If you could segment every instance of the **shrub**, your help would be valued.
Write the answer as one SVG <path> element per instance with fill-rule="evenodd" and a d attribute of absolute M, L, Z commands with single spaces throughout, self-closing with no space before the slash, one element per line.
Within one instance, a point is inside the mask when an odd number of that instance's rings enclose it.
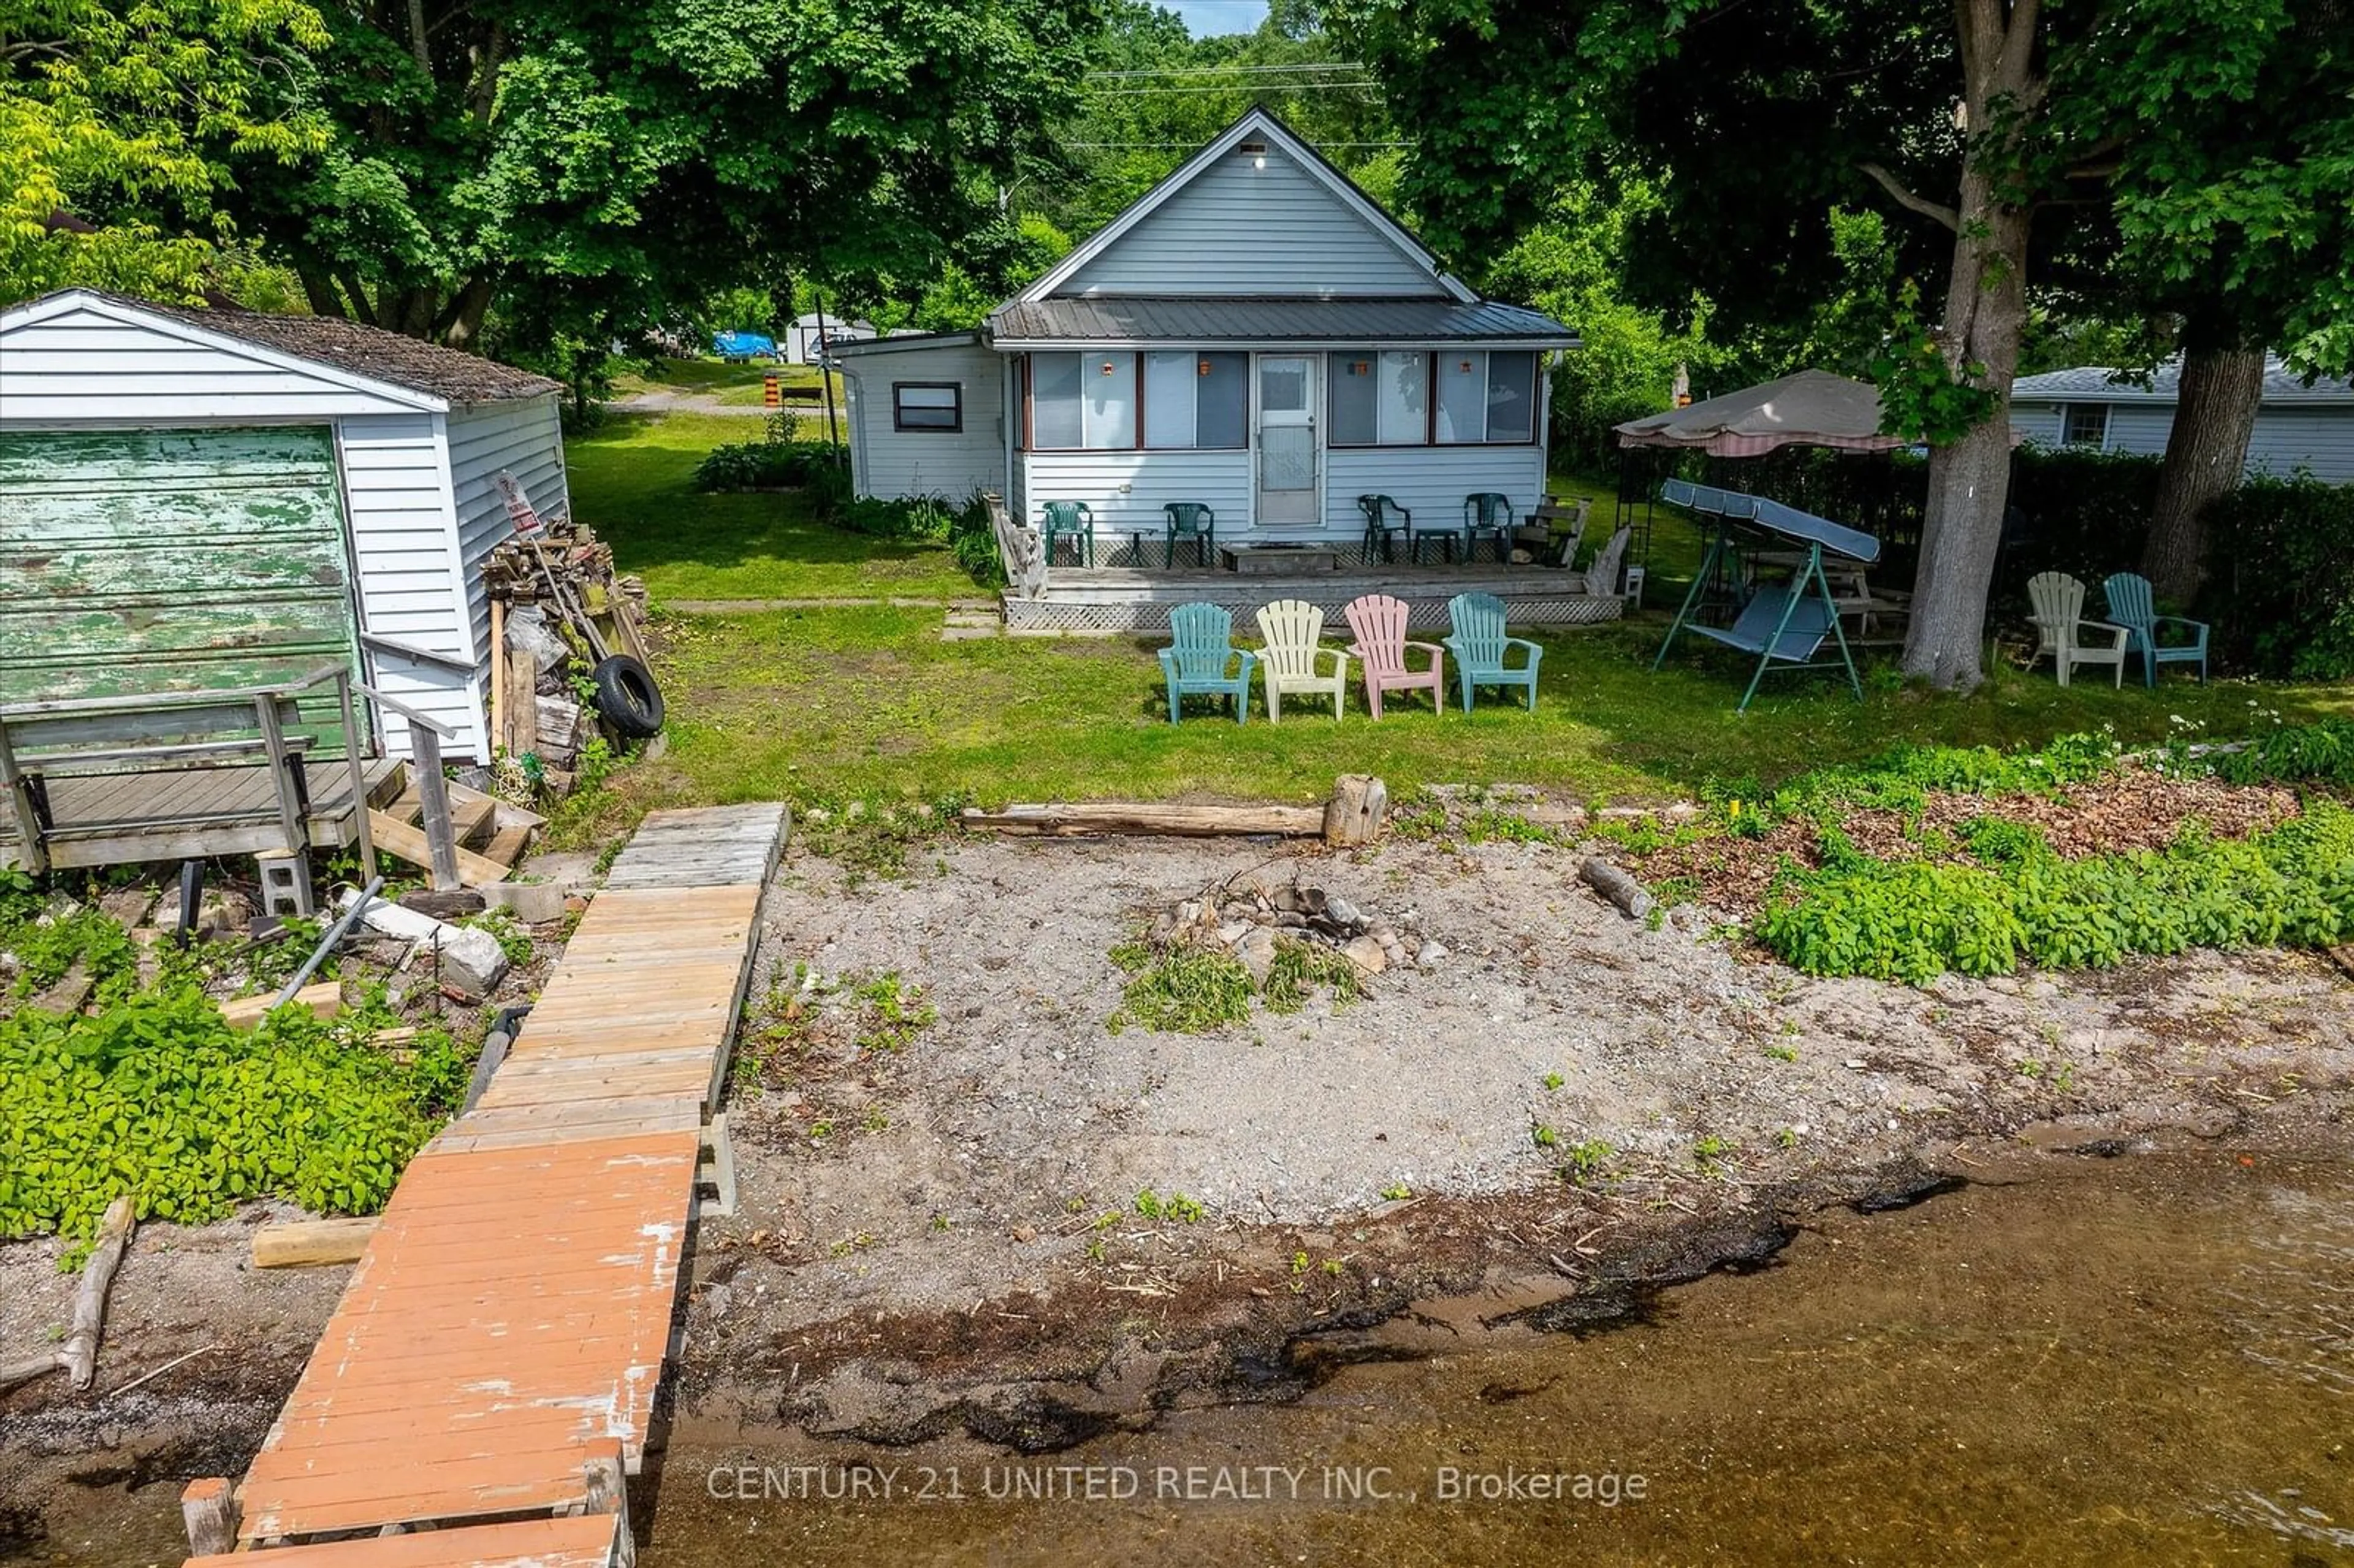
<path fill-rule="evenodd" d="M 804 486 L 823 483 L 829 476 L 842 473 L 844 462 L 841 448 L 828 443 L 786 440 L 726 444 L 713 449 L 698 465 L 694 477 L 696 489 L 706 492 L 731 492 Z"/>
<path fill-rule="evenodd" d="M 2287 480 L 2258 478 L 2217 500 L 2205 517 L 2214 553 L 2200 612 L 2213 622 L 2218 653 L 2235 667 L 2249 667 L 2267 675 L 2334 680 L 2354 675 L 2354 486 L 2325 484 L 2308 478 Z"/>

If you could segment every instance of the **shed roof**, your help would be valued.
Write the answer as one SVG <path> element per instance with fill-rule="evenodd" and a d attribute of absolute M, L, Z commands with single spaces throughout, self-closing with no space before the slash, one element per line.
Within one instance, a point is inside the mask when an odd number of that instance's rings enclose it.
<path fill-rule="evenodd" d="M 67 291 L 152 314 L 378 381 L 441 397 L 454 404 L 472 404 L 536 397 L 563 390 L 558 382 L 477 355 L 339 318 L 290 315 L 161 302 L 95 291 Z M 35 306 L 64 295 L 55 294 L 33 302 Z"/>
<path fill-rule="evenodd" d="M 1533 310 L 1496 302 L 1460 302 L 1442 298 L 1409 299 L 1093 296 L 1009 302 L 990 318 L 990 331 L 999 348 L 1120 343 L 1306 344 L 1488 343 L 1531 348 L 1577 347 L 1572 329 Z"/>
<path fill-rule="evenodd" d="M 2179 356 L 2165 363 L 2150 374 L 2148 386 L 2114 379 L 2135 372 L 2095 366 L 2076 367 L 2017 378 L 2012 388 L 2012 402 L 2083 401 L 2115 403 L 2173 404 L 2179 401 L 2181 362 Z M 2354 408 L 2354 385 L 2343 380 L 2317 380 L 2308 387 L 2301 376 L 2288 369 L 2280 355 L 2269 355 L 2265 363 L 2261 397 L 2263 405 L 2287 404 Z"/>

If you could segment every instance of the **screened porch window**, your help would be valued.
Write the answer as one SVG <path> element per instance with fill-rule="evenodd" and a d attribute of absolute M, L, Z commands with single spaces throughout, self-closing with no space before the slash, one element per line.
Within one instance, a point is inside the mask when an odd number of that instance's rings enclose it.
<path fill-rule="evenodd" d="M 1328 354 L 1330 443 L 1335 446 L 1528 443 L 1536 437 L 1536 355 L 1527 351 L 1455 351 L 1434 354 L 1421 351 L 1356 351 Z"/>
<path fill-rule="evenodd" d="M 1172 350 L 1143 352 L 1040 353 L 1030 355 L 1030 448 L 1039 450 L 1245 450 L 1248 444 L 1248 355 L 1243 353 Z"/>

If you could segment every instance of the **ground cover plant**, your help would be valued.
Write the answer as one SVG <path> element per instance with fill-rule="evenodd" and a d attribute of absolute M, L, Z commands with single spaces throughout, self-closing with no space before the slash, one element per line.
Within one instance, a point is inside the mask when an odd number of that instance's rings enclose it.
<path fill-rule="evenodd" d="M 1648 877 L 1695 885 L 1709 900 L 1753 916 L 1753 934 L 1766 949 L 1806 972 L 1925 982 L 1947 970 L 1985 976 L 2020 966 L 2110 968 L 2130 956 L 2249 945 L 2329 946 L 2354 933 L 2354 723 L 2276 726 L 2243 746 L 2195 747 L 2184 740 L 2129 757 L 2112 736 L 2073 735 L 2035 750 L 1903 748 L 1862 765 L 1817 770 L 1768 793 L 1721 794 L 1707 819 L 1677 833 L 1618 830 Z"/>

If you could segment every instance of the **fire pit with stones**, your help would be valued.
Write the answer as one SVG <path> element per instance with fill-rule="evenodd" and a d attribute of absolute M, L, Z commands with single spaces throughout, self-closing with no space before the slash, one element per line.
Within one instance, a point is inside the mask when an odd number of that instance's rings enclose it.
<path fill-rule="evenodd" d="M 1230 952 L 1251 975 L 1254 985 L 1263 988 L 1276 959 L 1278 942 L 1288 938 L 1328 947 L 1346 956 L 1363 976 L 1377 975 L 1393 967 L 1434 968 L 1447 957 L 1447 949 L 1437 941 L 1425 939 L 1338 894 L 1296 882 L 1267 887 L 1217 886 L 1160 913 L 1151 924 L 1150 941 L 1161 949 L 1190 946 Z"/>

